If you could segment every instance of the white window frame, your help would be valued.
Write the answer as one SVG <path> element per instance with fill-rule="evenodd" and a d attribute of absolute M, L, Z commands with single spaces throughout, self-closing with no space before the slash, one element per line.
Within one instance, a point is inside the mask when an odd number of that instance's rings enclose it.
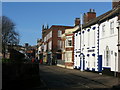
<path fill-rule="evenodd" d="M 65 56 L 65 62 L 72 62 L 72 51 L 66 51 Z"/>
<path fill-rule="evenodd" d="M 114 34 L 114 21 L 111 21 L 110 24 L 110 34 Z"/>
<path fill-rule="evenodd" d="M 61 37 L 62 33 L 62 31 L 60 30 L 58 30 L 58 37 Z"/>
<path fill-rule="evenodd" d="M 66 45 L 64 46 L 68 47 L 72 47 L 73 45 L 72 36 L 68 36 L 70 37 L 66 37 Z M 71 45 L 68 44 L 68 40 L 72 41 L 71 42 Z"/>
<path fill-rule="evenodd" d="M 105 26 L 106 28 L 105 24 L 103 25 L 102 26 L 102 36 L 105 36 Z"/>
<path fill-rule="evenodd" d="M 90 45 L 90 30 L 88 33 L 88 48 Z"/>

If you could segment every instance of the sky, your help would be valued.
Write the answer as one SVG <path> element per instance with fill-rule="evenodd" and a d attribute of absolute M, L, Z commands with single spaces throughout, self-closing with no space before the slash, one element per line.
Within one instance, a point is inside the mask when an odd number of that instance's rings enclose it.
<path fill-rule="evenodd" d="M 51 25 L 61 25 L 70 26 L 74 26 L 74 22 L 75 18 L 80 18 L 80 15 L 89 11 L 89 9 L 95 9 L 97 16 L 98 16 L 112 9 L 112 3 L 110 2 L 2 2 L 2 15 L 6 16 L 12 20 L 15 23 L 16 27 L 16 31 L 19 32 L 20 36 L 20 45 L 24 45 L 24 43 L 29 43 L 29 45 L 36 45 L 37 43 L 37 39 L 41 38 L 42 26 L 43 24 L 46 25 L 48 24 L 50 28 Z"/>

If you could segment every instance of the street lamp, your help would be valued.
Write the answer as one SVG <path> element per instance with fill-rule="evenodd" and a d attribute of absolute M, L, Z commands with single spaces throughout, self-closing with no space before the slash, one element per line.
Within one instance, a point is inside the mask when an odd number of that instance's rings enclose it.
<path fill-rule="evenodd" d="M 120 63 L 120 60 L 119 62 L 120 56 L 120 20 L 118 20 L 118 28 L 117 26 L 118 32 L 118 46 L 117 44 L 118 48 L 118 71 L 120 71 L 120 65 L 119 67 Z M 116 66 L 115 67 L 116 69 Z M 116 71 L 115 70 L 115 72 L 116 72 Z"/>
<path fill-rule="evenodd" d="M 117 26 L 118 32 L 118 46 L 117 44 L 118 48 L 118 52 L 120 52 L 120 20 L 118 20 L 118 28 Z"/>
<path fill-rule="evenodd" d="M 120 71 L 120 65 L 119 67 L 120 63 L 120 20 L 118 20 L 118 28 L 117 26 L 118 32 L 118 46 L 117 44 L 118 48 L 118 72 Z M 118 78 L 118 84 L 120 83 L 120 78 Z M 119 75 L 120 73 L 118 73 L 118 77 L 119 77 Z"/>

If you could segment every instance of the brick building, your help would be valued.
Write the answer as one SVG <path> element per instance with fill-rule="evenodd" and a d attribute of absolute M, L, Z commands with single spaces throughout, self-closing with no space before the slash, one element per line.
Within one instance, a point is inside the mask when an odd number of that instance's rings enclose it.
<path fill-rule="evenodd" d="M 62 56 L 61 51 L 62 45 L 61 36 L 65 31 L 65 29 L 74 28 L 71 26 L 66 26 L 56 25 L 52 25 L 49 29 L 48 24 L 45 28 L 43 25 L 42 30 L 42 37 L 44 46 L 43 55 L 43 62 L 50 64 L 56 64 L 56 60 L 58 60 L 59 59 L 60 61 Z"/>

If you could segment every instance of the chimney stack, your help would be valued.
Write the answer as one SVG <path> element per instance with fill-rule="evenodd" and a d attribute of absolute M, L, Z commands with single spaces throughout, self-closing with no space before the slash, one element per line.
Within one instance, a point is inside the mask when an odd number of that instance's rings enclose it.
<path fill-rule="evenodd" d="M 80 18 L 75 18 L 75 26 L 80 25 Z"/>
<path fill-rule="evenodd" d="M 112 0 L 112 7 L 113 9 L 119 6 L 120 6 L 120 0 Z"/>
<path fill-rule="evenodd" d="M 84 14 L 83 18 L 84 24 L 95 18 L 96 18 L 96 13 L 94 9 L 90 9 L 89 12 L 85 13 Z"/>

